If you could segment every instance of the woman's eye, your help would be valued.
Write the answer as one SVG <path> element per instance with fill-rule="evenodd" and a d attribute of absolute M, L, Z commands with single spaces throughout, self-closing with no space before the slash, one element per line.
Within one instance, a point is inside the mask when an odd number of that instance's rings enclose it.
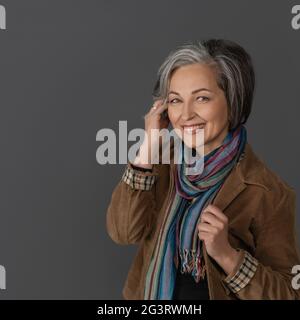
<path fill-rule="evenodd" d="M 169 102 L 167 103 L 177 103 L 174 101 L 178 101 L 179 100 L 175 98 L 167 101 Z"/>
<path fill-rule="evenodd" d="M 198 99 L 196 100 L 199 100 L 199 98 L 203 98 L 199 101 L 207 101 L 210 99 L 208 97 L 204 96 L 200 96 L 196 98 Z"/>
<path fill-rule="evenodd" d="M 197 97 L 198 102 L 199 101 L 203 101 L 205 102 L 210 100 L 210 98 L 205 96 L 201 96 Z M 179 99 L 175 98 L 174 99 L 168 100 L 167 103 L 170 103 L 175 104 L 179 101 L 180 101 Z"/>

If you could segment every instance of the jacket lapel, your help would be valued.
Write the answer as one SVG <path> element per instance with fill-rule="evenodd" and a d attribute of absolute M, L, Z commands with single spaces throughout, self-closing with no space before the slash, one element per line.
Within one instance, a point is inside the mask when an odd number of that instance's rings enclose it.
<path fill-rule="evenodd" d="M 212 204 L 218 207 L 222 211 L 226 214 L 224 211 L 229 204 L 247 187 L 242 178 L 240 171 L 240 163 L 238 163 L 233 169 L 223 184 L 221 188 L 212 202 Z M 219 278 L 220 269 L 212 258 L 207 253 L 205 244 L 203 241 L 203 249 L 204 259 L 207 271 L 209 290 L 210 299 L 213 300 L 229 299 L 230 290 L 223 285 Z"/>
<path fill-rule="evenodd" d="M 238 172 L 238 169 L 239 163 L 233 170 L 223 184 L 220 190 L 217 194 L 215 198 L 212 202 L 213 205 L 217 206 L 220 210 L 224 211 L 229 204 L 246 188 L 246 185 L 240 176 Z"/>
<path fill-rule="evenodd" d="M 249 143 L 246 143 L 245 150 L 245 155 L 237 164 L 232 170 L 232 171 L 225 180 L 220 190 L 216 196 L 212 203 L 213 204 L 223 211 L 247 186 L 247 183 L 254 184 L 264 184 L 259 173 L 259 168 L 261 168 L 262 164 L 259 158 L 255 154 L 252 149 Z"/>

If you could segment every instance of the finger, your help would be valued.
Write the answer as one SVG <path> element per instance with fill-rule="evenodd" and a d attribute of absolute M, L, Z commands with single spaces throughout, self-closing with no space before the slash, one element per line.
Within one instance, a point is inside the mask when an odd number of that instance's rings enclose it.
<path fill-rule="evenodd" d="M 154 111 L 155 110 L 161 105 L 162 101 L 162 99 L 157 100 L 155 101 L 150 109 L 150 111 Z"/>
<path fill-rule="evenodd" d="M 228 219 L 227 217 L 217 206 L 210 204 L 203 210 L 203 213 L 207 211 L 219 218 L 220 220 L 226 223 L 227 221 L 228 223 Z"/>
<path fill-rule="evenodd" d="M 221 220 L 216 216 L 210 212 L 206 211 L 201 214 L 201 223 L 207 223 L 218 228 L 223 228 L 225 222 Z"/>
<path fill-rule="evenodd" d="M 157 100 L 152 106 L 148 112 L 144 117 L 144 119 L 155 114 L 156 114 L 156 112 L 160 105 L 160 100 Z"/>
<path fill-rule="evenodd" d="M 201 232 L 205 232 L 214 234 L 219 231 L 218 230 L 215 226 L 214 226 L 207 223 L 199 223 L 198 226 L 198 231 Z"/>
<path fill-rule="evenodd" d="M 151 113 L 154 115 L 155 114 L 159 115 L 160 114 L 167 109 L 167 103 L 164 103 L 162 99 L 160 100 L 159 100 L 154 103 L 152 108 L 151 109 Z"/>
<path fill-rule="evenodd" d="M 211 233 L 203 231 L 204 232 L 198 232 L 198 236 L 200 240 L 206 241 L 206 240 L 211 238 Z"/>

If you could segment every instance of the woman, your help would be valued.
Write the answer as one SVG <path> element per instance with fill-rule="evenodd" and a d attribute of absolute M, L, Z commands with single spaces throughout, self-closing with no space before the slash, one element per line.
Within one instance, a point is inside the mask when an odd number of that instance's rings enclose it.
<path fill-rule="evenodd" d="M 145 117 L 146 137 L 150 137 L 151 130 L 167 128 L 170 123 L 181 139 L 179 159 L 182 159 L 184 147 L 198 153 L 203 150 L 200 160 L 204 163 L 203 170 L 195 175 L 186 175 L 186 162 L 176 163 L 173 143 L 171 164 L 164 163 L 152 164 L 149 157 L 152 148 L 162 143 L 158 138 L 145 139 L 135 160 L 128 163 L 121 180 L 114 190 L 107 213 L 107 229 L 111 238 L 118 244 L 140 244 L 127 278 L 123 291 L 124 299 L 299 299 L 300 292 L 292 287 L 292 266 L 300 264 L 299 254 L 295 232 L 295 191 L 277 175 L 256 155 L 247 141 L 245 124 L 250 114 L 254 89 L 255 77 L 251 58 L 242 47 L 231 41 L 219 39 L 205 41 L 183 45 L 170 53 L 159 69 L 157 82 L 153 91 L 154 105 Z M 200 131 L 204 133 L 202 149 L 195 138 Z"/>

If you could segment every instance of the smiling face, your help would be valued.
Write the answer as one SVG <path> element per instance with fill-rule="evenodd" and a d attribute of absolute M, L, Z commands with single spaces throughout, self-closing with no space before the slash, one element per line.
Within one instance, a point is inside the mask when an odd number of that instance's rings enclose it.
<path fill-rule="evenodd" d="M 180 67 L 173 72 L 171 76 L 167 102 L 168 106 L 168 115 L 171 123 L 174 129 L 179 131 L 184 142 L 189 147 L 197 148 L 200 146 L 196 142 L 197 127 L 199 135 L 199 129 L 203 128 L 204 138 L 204 153 L 205 155 L 221 145 L 228 132 L 229 125 L 228 118 L 228 107 L 224 91 L 218 87 L 216 77 L 216 71 L 211 67 L 207 65 L 198 63 Z M 193 127 L 190 125 L 198 125 Z"/>

